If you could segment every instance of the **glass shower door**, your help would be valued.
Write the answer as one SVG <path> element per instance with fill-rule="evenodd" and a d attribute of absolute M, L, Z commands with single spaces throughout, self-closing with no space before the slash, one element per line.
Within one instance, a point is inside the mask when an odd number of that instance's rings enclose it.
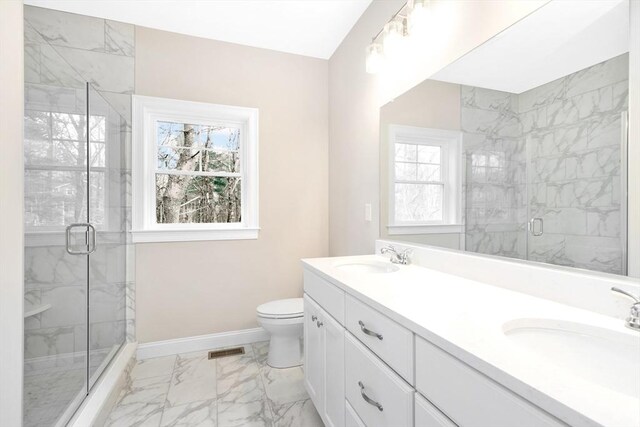
<path fill-rule="evenodd" d="M 126 167 L 126 145 L 125 140 L 128 133 L 127 122 L 99 92 L 90 86 L 88 91 L 89 143 L 89 175 L 88 186 L 90 221 L 97 231 L 97 243 L 95 251 L 90 255 L 88 284 L 89 300 L 89 368 L 88 372 L 89 388 L 91 388 L 125 340 L 126 243 L 127 215 L 127 193 L 126 188 L 129 183 Z"/>
<path fill-rule="evenodd" d="M 59 61 L 61 78 L 44 84 L 27 82 L 25 89 L 25 265 L 24 426 L 49 426 L 66 423 L 87 394 L 87 369 L 88 297 L 89 253 L 95 243 L 91 229 L 87 224 L 89 220 L 87 176 L 87 86 L 69 70 L 62 68 L 63 62 Z M 53 51 L 49 51 L 50 57 L 58 59 Z"/>

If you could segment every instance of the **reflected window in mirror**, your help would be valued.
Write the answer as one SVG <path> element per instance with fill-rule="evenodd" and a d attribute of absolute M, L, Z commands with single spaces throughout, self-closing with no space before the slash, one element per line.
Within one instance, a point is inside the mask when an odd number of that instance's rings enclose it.
<path fill-rule="evenodd" d="M 459 224 L 461 195 L 460 162 L 462 136 L 460 132 L 401 125 L 389 125 L 389 175 L 390 179 L 389 204 L 389 233 L 395 234 L 428 232 L 429 227 Z"/>

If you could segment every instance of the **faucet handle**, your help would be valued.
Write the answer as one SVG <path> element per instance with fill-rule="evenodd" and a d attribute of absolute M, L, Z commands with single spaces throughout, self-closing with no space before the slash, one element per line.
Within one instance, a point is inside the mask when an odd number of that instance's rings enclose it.
<path fill-rule="evenodd" d="M 623 295 L 628 297 L 632 299 L 636 303 L 640 303 L 640 297 L 638 297 L 626 291 L 616 287 L 612 287 L 611 290 L 611 291 L 616 292 Z"/>
<path fill-rule="evenodd" d="M 614 292 L 616 292 L 632 299 L 636 304 L 640 303 L 640 297 L 638 297 L 622 289 L 618 288 L 615 287 L 615 286 L 610 289 Z"/>

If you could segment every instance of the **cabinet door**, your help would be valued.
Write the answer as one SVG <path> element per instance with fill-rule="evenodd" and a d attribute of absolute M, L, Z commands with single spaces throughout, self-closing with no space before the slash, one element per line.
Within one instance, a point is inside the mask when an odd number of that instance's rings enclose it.
<path fill-rule="evenodd" d="M 321 329 L 324 335 L 324 414 L 323 418 L 327 427 L 343 427 L 345 423 L 345 394 L 344 389 L 345 385 L 344 380 L 345 365 L 344 356 L 344 342 L 345 330 L 339 323 L 323 310 L 322 313 L 322 325 Z"/>
<path fill-rule="evenodd" d="M 324 377 L 323 370 L 324 349 L 323 334 L 318 324 L 321 320 L 321 308 L 316 304 L 305 293 L 304 298 L 304 377 L 305 387 L 318 412 L 322 413 L 324 406 Z"/>

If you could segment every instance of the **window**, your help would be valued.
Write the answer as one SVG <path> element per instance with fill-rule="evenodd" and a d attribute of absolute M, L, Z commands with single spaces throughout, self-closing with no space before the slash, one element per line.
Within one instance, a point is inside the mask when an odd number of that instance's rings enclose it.
<path fill-rule="evenodd" d="M 25 227 L 27 232 L 62 231 L 70 223 L 87 221 L 87 166 L 86 115 L 60 111 L 54 112 L 35 109 L 25 109 L 25 146 L 24 150 L 25 168 Z M 90 220 L 99 230 L 107 227 L 105 215 L 105 200 L 107 192 L 105 176 L 106 168 L 106 115 L 90 115 L 89 120 L 90 200 Z"/>
<path fill-rule="evenodd" d="M 460 171 L 462 134 L 460 132 L 396 125 L 389 125 L 389 234 L 418 234 L 434 232 L 461 232 L 460 218 L 461 200 L 461 182 Z"/>
<path fill-rule="evenodd" d="M 133 241 L 140 242 L 202 240 L 254 239 L 258 236 L 258 184 L 257 180 L 258 120 L 258 109 L 208 104 L 151 97 L 134 96 L 133 209 Z"/>

